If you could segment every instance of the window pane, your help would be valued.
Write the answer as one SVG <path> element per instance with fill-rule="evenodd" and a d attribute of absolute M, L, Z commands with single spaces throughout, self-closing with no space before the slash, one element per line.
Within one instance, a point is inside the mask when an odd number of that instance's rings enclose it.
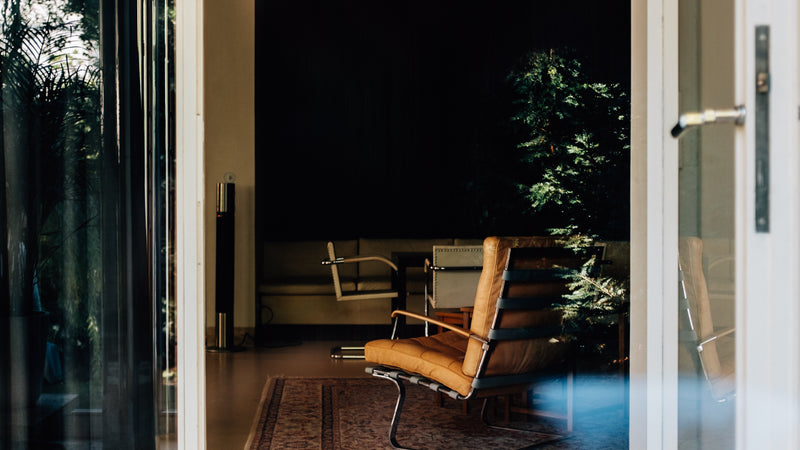
<path fill-rule="evenodd" d="M 153 448 L 157 431 L 154 375 L 169 365 L 156 363 L 155 342 L 166 342 L 166 338 L 153 339 L 156 324 L 166 324 L 155 296 L 165 277 L 153 278 L 156 258 L 167 262 L 164 241 L 168 224 L 164 221 L 157 241 L 153 232 L 155 212 L 166 208 L 166 200 L 157 200 L 151 186 L 169 186 L 165 173 L 149 174 L 152 159 L 167 158 L 165 150 L 148 152 L 146 103 L 142 97 L 142 75 L 153 68 L 143 66 L 138 26 L 143 9 L 135 2 L 74 0 L 45 2 L 20 0 L 3 2 L 0 23 L 0 141 L 2 145 L 0 177 L 0 345 L 0 448 L 55 447 Z M 157 132 L 164 136 L 169 122 L 162 118 Z"/>
<path fill-rule="evenodd" d="M 734 288 L 734 151 L 732 126 L 698 127 L 685 133 L 680 140 L 680 243 L 679 249 L 681 286 L 678 312 L 680 320 L 679 366 L 679 447 L 683 449 L 734 448 L 735 412 L 734 334 L 724 334 L 734 326 L 735 295 Z M 680 0 L 680 110 L 684 112 L 734 105 L 733 91 L 733 1 L 725 0 L 705 3 L 695 0 Z"/>
<path fill-rule="evenodd" d="M 158 421 L 159 448 L 176 443 L 176 388 L 177 384 L 176 357 L 177 348 L 175 320 L 174 213 L 174 171 L 175 163 L 174 101 L 174 0 L 145 4 L 147 20 L 142 21 L 146 32 L 142 34 L 145 48 L 152 53 L 152 57 L 144 56 L 146 95 L 146 111 L 148 178 L 150 209 L 149 219 L 151 255 L 152 298 L 156 299 L 154 313 L 156 323 L 155 352 L 156 379 L 159 384 L 156 394 Z"/>

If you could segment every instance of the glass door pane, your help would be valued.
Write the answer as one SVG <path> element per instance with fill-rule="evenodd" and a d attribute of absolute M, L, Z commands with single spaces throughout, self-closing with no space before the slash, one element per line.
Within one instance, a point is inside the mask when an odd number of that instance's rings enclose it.
<path fill-rule="evenodd" d="M 163 216 L 170 202 L 170 114 L 167 74 L 169 35 L 164 25 L 149 30 L 161 40 L 157 56 L 144 52 L 142 24 L 169 20 L 165 2 L 156 14 L 139 2 L 104 0 L 99 2 L 18 0 L 4 2 L 0 10 L 0 291 L 0 448 L 155 448 L 157 434 L 170 435 L 169 421 L 157 422 L 156 410 L 170 412 L 170 392 L 159 398 L 158 380 L 169 377 L 169 245 L 169 220 Z M 142 63 L 144 56 L 157 57 L 164 65 L 159 73 Z M 146 112 L 158 108 L 161 113 L 156 119 Z M 164 100 L 151 104 L 148 94 Z M 153 78 L 159 82 L 145 86 Z"/>
<path fill-rule="evenodd" d="M 145 53 L 142 58 L 144 68 L 143 77 L 145 107 L 147 111 L 145 124 L 146 132 L 148 201 L 149 205 L 148 224 L 149 230 L 151 295 L 153 299 L 153 315 L 155 323 L 154 355 L 155 377 L 157 386 L 155 402 L 158 419 L 158 448 L 171 448 L 177 444 L 176 424 L 177 418 L 176 402 L 178 377 L 177 360 L 175 277 L 174 237 L 175 225 L 175 137 L 174 116 L 175 110 L 174 79 L 174 0 L 166 0 L 159 2 L 148 2 L 143 5 L 141 25 L 143 29 L 141 36 Z"/>
<path fill-rule="evenodd" d="M 689 130 L 681 137 L 679 164 L 679 243 L 680 278 L 679 321 L 679 447 L 687 449 L 714 448 L 733 448 L 735 431 L 735 408 L 733 402 L 735 383 L 734 364 L 734 334 L 720 334 L 725 330 L 733 328 L 735 323 L 734 254 L 734 138 L 732 125 L 712 125 Z M 679 35 L 679 72 L 680 112 L 701 111 L 707 108 L 731 108 L 734 104 L 734 0 L 679 0 Z"/>

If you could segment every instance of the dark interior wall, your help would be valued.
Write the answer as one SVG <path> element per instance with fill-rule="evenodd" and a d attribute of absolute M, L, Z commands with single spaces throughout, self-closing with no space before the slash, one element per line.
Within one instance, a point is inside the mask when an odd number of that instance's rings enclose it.
<path fill-rule="evenodd" d="M 547 225 L 525 216 L 513 185 L 515 138 L 508 121 L 513 105 L 504 80 L 516 61 L 530 51 L 565 46 L 574 48 L 599 80 L 629 83 L 629 1 L 600 2 L 583 0 L 486 2 L 419 0 L 397 2 L 308 0 L 258 1 L 256 5 L 256 200 L 257 230 L 267 239 L 341 239 L 351 237 L 471 236 L 543 232 Z"/>

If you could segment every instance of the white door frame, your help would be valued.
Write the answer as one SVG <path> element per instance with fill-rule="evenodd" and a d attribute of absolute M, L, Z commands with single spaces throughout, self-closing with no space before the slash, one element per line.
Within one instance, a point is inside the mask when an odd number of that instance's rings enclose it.
<path fill-rule="evenodd" d="M 799 205 L 800 142 L 797 131 L 798 87 L 798 10 L 795 0 L 737 0 L 737 10 L 744 12 L 736 30 L 751 30 L 754 23 L 771 23 L 773 54 L 791 57 L 771 59 L 774 89 L 786 95 L 772 95 L 772 233 L 758 236 L 752 230 L 752 201 L 748 201 L 753 184 L 752 158 L 746 157 L 744 136 L 753 136 L 752 120 L 748 120 L 737 145 L 737 176 L 745 181 L 737 195 L 737 230 L 737 248 L 741 252 L 737 269 L 737 290 L 745 300 L 737 302 L 737 370 L 738 376 L 737 421 L 737 447 L 742 448 L 798 448 L 800 442 L 797 429 L 800 370 L 800 288 L 797 283 L 800 273 Z M 677 319 L 674 306 L 677 292 L 677 145 L 668 134 L 670 123 L 677 118 L 677 0 L 632 0 L 632 113 L 631 202 L 632 206 L 631 259 L 646 263 L 631 265 L 631 448 L 675 448 L 677 431 Z M 178 449 L 205 449 L 205 328 L 203 286 L 203 98 L 202 93 L 203 1 L 176 1 L 177 189 L 178 349 Z M 737 46 L 751 56 L 752 33 L 737 33 Z M 753 82 L 737 85 L 738 98 L 751 99 Z"/>
<path fill-rule="evenodd" d="M 669 179 L 677 179 L 677 143 L 667 139 L 667 122 L 678 115 L 678 97 L 666 98 L 668 86 L 677 86 L 677 73 L 667 73 L 671 66 L 664 63 L 669 60 L 677 61 L 677 42 L 668 43 L 668 36 L 674 36 L 677 31 L 677 0 L 631 0 L 632 57 L 631 90 L 631 260 L 637 263 L 631 264 L 630 365 L 630 448 L 641 449 L 675 448 L 674 434 L 667 431 L 677 429 L 677 403 L 671 404 L 667 392 L 677 393 L 677 367 L 671 368 L 666 362 L 670 349 L 664 346 L 672 330 L 678 331 L 669 321 L 675 314 L 665 314 L 665 298 L 677 298 L 677 272 L 666 267 L 677 268 L 677 253 L 668 249 L 677 249 L 677 214 L 667 214 L 671 210 L 677 211 L 677 187 L 671 189 Z"/>
<path fill-rule="evenodd" d="M 206 448 L 205 351 L 204 248 L 204 187 L 203 52 L 203 0 L 176 0 L 176 192 L 176 229 L 177 307 L 176 330 L 178 343 L 177 360 L 178 387 L 177 392 L 177 438 L 179 450 L 201 450 Z"/>
<path fill-rule="evenodd" d="M 798 137 L 798 8 L 796 0 L 737 0 L 737 10 L 743 13 L 737 24 L 737 56 L 741 56 L 736 69 L 747 76 L 737 78 L 737 101 L 753 106 L 755 97 L 755 25 L 770 25 L 770 233 L 756 233 L 754 208 L 755 174 L 754 166 L 755 120 L 748 118 L 743 132 L 737 133 L 737 178 L 744 180 L 737 195 L 737 226 L 737 248 L 742 250 L 737 257 L 737 292 L 742 292 L 742 299 L 737 301 L 737 409 L 737 448 L 798 448 L 800 441 L 797 428 L 800 419 L 798 397 L 800 381 L 800 305 L 800 287 L 797 282 L 800 271 L 800 229 L 798 177 L 800 173 L 800 141 Z"/>
<path fill-rule="evenodd" d="M 752 108 L 755 90 L 754 59 L 754 28 L 758 23 L 771 25 L 771 64 L 770 134 L 771 142 L 770 211 L 771 229 L 769 234 L 755 233 L 753 208 L 755 179 L 753 149 L 754 141 L 754 120 L 749 116 L 744 126 L 736 131 L 736 203 L 737 298 L 737 409 L 736 436 L 737 448 L 798 448 L 800 364 L 800 287 L 797 282 L 800 274 L 800 190 L 797 184 L 800 172 L 800 140 L 798 136 L 798 7 L 795 0 L 737 0 L 736 46 L 737 70 L 745 75 L 736 78 L 736 101 Z M 632 0 L 632 56 L 631 259 L 645 264 L 631 264 L 631 371 L 630 448 L 667 449 L 677 448 L 677 333 L 678 145 L 668 132 L 678 115 L 678 0 Z"/>
<path fill-rule="evenodd" d="M 632 55 L 631 92 L 632 103 L 631 144 L 631 260 L 637 263 L 631 264 L 630 367 L 630 448 L 642 449 L 675 448 L 677 443 L 677 372 L 677 345 L 667 345 L 671 340 L 677 344 L 677 308 L 670 311 L 666 298 L 678 299 L 677 255 L 678 215 L 677 163 L 678 143 L 668 138 L 668 122 L 678 117 L 678 96 L 667 97 L 666 92 L 677 92 L 677 40 L 668 38 L 677 34 L 677 0 L 631 0 Z"/>

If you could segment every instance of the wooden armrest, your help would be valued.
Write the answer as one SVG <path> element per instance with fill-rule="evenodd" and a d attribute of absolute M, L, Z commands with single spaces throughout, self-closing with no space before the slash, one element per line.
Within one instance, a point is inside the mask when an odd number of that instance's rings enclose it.
<path fill-rule="evenodd" d="M 428 322 L 455 332 L 465 337 L 471 337 L 470 332 L 464 329 L 445 322 L 422 315 L 402 310 L 396 310 L 392 312 L 391 317 L 394 318 L 398 315 L 402 315 L 421 320 Z"/>

